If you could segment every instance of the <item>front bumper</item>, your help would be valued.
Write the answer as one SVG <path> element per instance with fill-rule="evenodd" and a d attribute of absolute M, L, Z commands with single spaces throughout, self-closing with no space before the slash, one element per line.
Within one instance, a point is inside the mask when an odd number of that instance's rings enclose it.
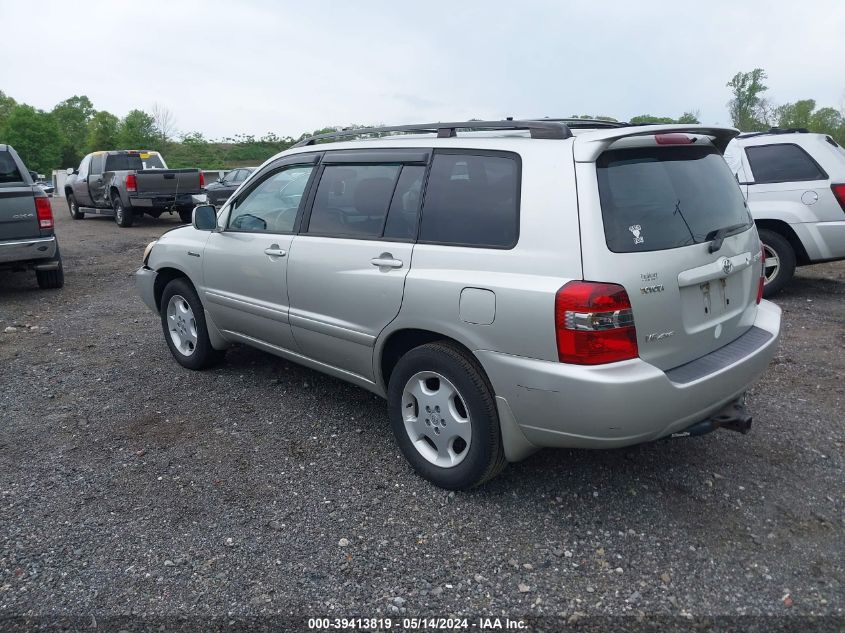
<path fill-rule="evenodd" d="M 145 266 L 143 266 L 135 272 L 135 284 L 137 292 L 143 301 L 153 312 L 158 313 L 158 308 L 155 299 L 155 281 L 157 276 L 157 272 Z"/>
<path fill-rule="evenodd" d="M 57 250 L 57 241 L 55 236 L 18 240 L 0 241 L 0 264 L 18 262 L 27 262 L 45 259 L 51 259 L 55 258 Z"/>
<path fill-rule="evenodd" d="M 781 309 L 765 300 L 758 307 L 755 327 L 767 333 L 765 342 L 740 358 L 733 358 L 711 373 L 674 382 L 667 373 L 639 359 L 599 366 L 579 366 L 514 356 L 488 351 L 475 352 L 494 386 L 501 417 L 515 421 L 517 428 L 510 428 L 505 435 L 511 436 L 518 431 L 519 454 L 527 447 L 557 447 L 612 448 L 642 443 L 670 435 L 708 418 L 741 396 L 764 372 L 775 352 L 779 338 Z"/>

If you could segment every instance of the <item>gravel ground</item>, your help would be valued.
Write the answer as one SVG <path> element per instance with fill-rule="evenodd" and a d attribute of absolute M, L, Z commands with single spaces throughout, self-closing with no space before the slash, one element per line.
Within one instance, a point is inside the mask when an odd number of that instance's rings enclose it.
<path fill-rule="evenodd" d="M 551 629 L 586 616 L 845 616 L 845 498 L 843 409 L 845 389 L 845 262 L 805 268 L 777 301 L 784 309 L 784 337 L 776 360 L 748 399 L 756 424 L 749 436 L 727 432 L 612 451 L 544 450 L 479 490 L 449 495 L 415 476 L 399 454 L 390 434 L 384 402 L 360 389 L 255 350 L 235 347 L 221 366 L 201 374 L 182 369 L 170 357 L 157 320 L 135 295 L 132 276 L 146 242 L 179 223 L 177 218 L 148 219 L 127 230 L 102 217 L 72 222 L 61 199 L 53 201 L 67 278 L 61 291 L 39 291 L 33 273 L 0 276 L 0 615 L 9 627 L 53 625 L 78 616 L 70 628 L 97 626 L 97 619 L 126 616 L 160 622 L 178 615 L 238 623 L 268 615 L 307 617 L 449 615 L 556 616 L 535 626 Z M 814 625 L 843 627 L 845 620 L 824 617 Z"/>

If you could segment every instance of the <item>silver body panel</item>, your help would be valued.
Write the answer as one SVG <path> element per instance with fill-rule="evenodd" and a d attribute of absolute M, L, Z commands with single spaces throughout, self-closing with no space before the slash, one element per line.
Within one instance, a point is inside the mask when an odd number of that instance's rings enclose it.
<path fill-rule="evenodd" d="M 598 132 L 564 140 L 538 140 L 512 135 L 447 138 L 390 138 L 326 145 L 326 151 L 373 148 L 446 148 L 502 150 L 518 153 L 522 162 L 519 237 L 515 248 L 499 249 L 379 240 L 318 237 L 295 232 L 290 235 L 227 233 L 224 229 L 229 204 L 279 156 L 264 164 L 233 195 L 218 216 L 218 231 L 208 233 L 186 227 L 167 233 L 151 251 L 147 267 L 138 271 L 137 283 L 144 302 L 156 310 L 155 271 L 178 269 L 196 285 L 216 340 L 248 344 L 385 395 L 387 378 L 381 374 L 381 358 L 392 335 L 407 330 L 420 330 L 457 341 L 473 353 L 487 373 L 495 392 L 507 457 L 517 461 L 542 446 L 614 447 L 656 439 L 703 419 L 743 393 L 763 371 L 777 349 L 781 310 L 766 302 L 755 304 L 759 272 L 759 243 L 754 228 L 726 238 L 720 251 L 708 255 L 706 243 L 650 253 L 610 254 L 604 241 L 593 157 L 604 148 L 632 140 Z M 559 363 L 554 326 L 555 293 L 570 280 L 592 279 L 625 285 L 632 300 L 641 353 L 638 359 L 591 367 Z M 765 344 L 711 373 L 683 384 L 672 383 L 665 371 L 716 352 L 754 326 L 771 334 Z M 700 299 L 700 284 L 724 280 L 724 259 L 732 260 L 730 291 L 736 302 L 706 319 L 687 315 L 684 306 Z M 640 273 L 657 272 L 671 290 L 658 297 L 640 296 Z M 644 336 L 665 327 L 678 331 L 676 340 L 647 343 Z M 370 260 L 388 255 L 402 265 L 382 269 Z M 285 251 L 284 257 L 268 257 L 263 250 L 274 246 Z M 280 157 L 316 151 L 312 146 L 285 151 Z M 694 288 L 699 296 L 684 297 L 685 288 Z"/>

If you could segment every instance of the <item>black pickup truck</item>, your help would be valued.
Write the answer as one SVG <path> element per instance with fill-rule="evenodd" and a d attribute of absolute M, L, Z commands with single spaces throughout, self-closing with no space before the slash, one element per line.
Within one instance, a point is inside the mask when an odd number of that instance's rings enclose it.
<path fill-rule="evenodd" d="M 177 212 L 183 222 L 190 223 L 194 203 L 192 196 L 202 194 L 204 187 L 203 173 L 198 169 L 168 169 L 161 155 L 155 151 L 137 150 L 97 151 L 84 157 L 77 171 L 70 169 L 64 191 L 70 212 L 74 219 L 83 219 L 86 213 L 113 216 L 120 227 L 130 227 L 136 217 L 145 213 L 156 218 L 165 212 Z"/>

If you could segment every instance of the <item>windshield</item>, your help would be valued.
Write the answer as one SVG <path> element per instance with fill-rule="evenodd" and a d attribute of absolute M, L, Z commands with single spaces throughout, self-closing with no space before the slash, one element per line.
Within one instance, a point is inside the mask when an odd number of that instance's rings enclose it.
<path fill-rule="evenodd" d="M 711 240 L 717 230 L 732 227 L 738 232 L 751 226 L 752 220 L 737 182 L 723 158 L 713 146 L 646 147 L 607 151 L 597 161 L 598 182 L 607 245 L 611 251 L 622 253 L 671 249 Z"/>

